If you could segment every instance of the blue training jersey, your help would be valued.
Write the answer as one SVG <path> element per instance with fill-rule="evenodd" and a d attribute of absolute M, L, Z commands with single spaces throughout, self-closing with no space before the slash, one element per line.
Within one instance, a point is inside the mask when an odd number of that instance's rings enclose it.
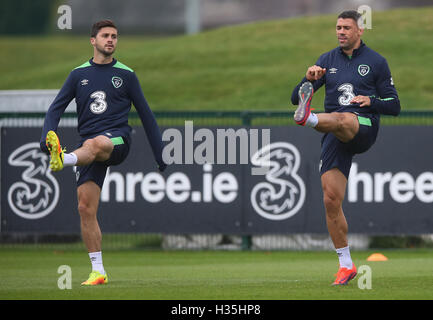
<path fill-rule="evenodd" d="M 321 55 L 315 64 L 326 69 L 325 75 L 320 79 L 312 82 L 315 91 L 325 84 L 326 91 L 324 103 L 325 112 L 355 112 L 361 114 L 367 114 L 379 118 L 379 114 L 392 115 L 397 116 L 400 112 L 400 104 L 397 92 L 394 85 L 386 59 L 376 52 L 371 49 L 361 42 L 360 48 L 354 50 L 351 57 L 347 56 L 340 47 L 334 49 Z M 371 105 L 367 107 L 360 107 L 359 104 L 351 104 L 350 101 L 357 95 L 369 96 L 371 100 Z M 298 105 L 298 91 L 300 87 L 307 80 L 305 76 L 302 81 L 297 85 L 293 91 L 291 99 L 294 105 Z"/>
<path fill-rule="evenodd" d="M 78 125 L 78 132 L 82 141 L 107 132 L 114 137 L 123 136 L 129 144 L 131 128 L 128 124 L 128 114 L 133 103 L 141 120 L 158 165 L 164 165 L 162 158 L 162 151 L 163 147 L 161 134 L 154 116 L 143 94 L 137 77 L 133 70 L 114 59 L 110 64 L 97 64 L 91 60 L 76 68 L 71 72 L 51 105 L 47 111 L 40 141 L 42 151 L 48 152 L 45 143 L 46 133 L 51 130 L 56 131 L 61 117 L 70 102 L 75 98 L 77 107 Z"/>

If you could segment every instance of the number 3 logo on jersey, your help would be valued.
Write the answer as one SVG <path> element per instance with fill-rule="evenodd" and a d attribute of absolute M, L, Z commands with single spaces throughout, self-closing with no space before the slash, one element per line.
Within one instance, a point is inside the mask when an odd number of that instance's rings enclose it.
<path fill-rule="evenodd" d="M 350 105 L 350 101 L 355 97 L 355 95 L 353 91 L 353 85 L 350 83 L 344 83 L 338 87 L 338 91 L 342 92 L 342 93 L 338 98 L 338 102 L 341 106 L 345 106 Z"/>
<path fill-rule="evenodd" d="M 104 91 L 95 91 L 89 96 L 94 99 L 96 99 L 90 105 L 90 109 L 92 113 L 96 114 L 100 114 L 106 111 L 107 108 L 106 95 Z"/>

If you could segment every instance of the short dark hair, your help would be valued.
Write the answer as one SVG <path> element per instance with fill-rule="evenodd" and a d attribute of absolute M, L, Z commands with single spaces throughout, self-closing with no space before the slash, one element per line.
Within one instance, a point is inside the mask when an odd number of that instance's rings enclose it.
<path fill-rule="evenodd" d="M 112 20 L 102 20 L 93 24 L 91 32 L 91 37 L 96 37 L 96 36 L 101 28 L 107 27 L 111 27 L 117 30 L 117 28 Z"/>
<path fill-rule="evenodd" d="M 346 10 L 348 11 L 343 11 L 338 17 L 338 19 L 352 19 L 357 23 L 362 16 L 358 11 L 354 10 Z"/>

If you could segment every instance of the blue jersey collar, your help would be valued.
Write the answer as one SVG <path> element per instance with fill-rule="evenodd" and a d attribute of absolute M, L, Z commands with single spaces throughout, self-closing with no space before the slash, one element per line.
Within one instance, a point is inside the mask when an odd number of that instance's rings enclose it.
<path fill-rule="evenodd" d="M 117 61 L 114 57 L 112 61 L 113 62 L 111 62 L 107 64 L 98 64 L 93 62 L 93 56 L 89 61 L 89 62 L 92 66 L 105 67 L 110 67 L 116 64 L 117 62 Z"/>
<path fill-rule="evenodd" d="M 363 51 L 364 47 L 366 47 L 365 43 L 361 40 L 361 42 L 359 48 L 353 50 L 351 58 L 353 58 L 359 55 Z M 339 50 L 341 54 L 347 57 L 348 57 L 346 53 L 345 53 L 341 47 L 339 47 Z"/>

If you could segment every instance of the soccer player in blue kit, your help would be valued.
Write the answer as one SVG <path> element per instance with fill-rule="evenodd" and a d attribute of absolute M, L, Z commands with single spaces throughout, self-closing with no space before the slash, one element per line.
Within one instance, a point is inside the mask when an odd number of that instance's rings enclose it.
<path fill-rule="evenodd" d="M 131 128 L 128 124 L 128 114 L 133 103 L 140 117 L 159 169 L 162 172 L 166 166 L 162 158 L 162 151 L 163 147 L 161 134 L 154 116 L 148 105 L 134 71 L 112 57 L 116 48 L 118 36 L 117 28 L 111 20 L 103 20 L 93 24 L 90 41 L 94 49 L 94 55 L 89 61 L 76 68 L 71 72 L 46 114 L 41 140 L 41 150 L 50 154 L 50 167 L 52 171 L 62 170 L 64 166 L 76 166 L 78 209 L 80 216 L 82 236 L 89 253 L 92 269 L 88 279 L 81 285 L 94 285 L 108 283 L 108 276 L 103 267 L 101 246 L 102 236 L 97 217 L 100 195 L 107 169 L 110 165 L 117 165 L 124 161 L 129 152 L 131 141 L 130 134 Z M 77 149 L 71 153 L 66 153 L 62 148 L 58 137 L 56 133 L 61 116 L 70 102 L 74 97 L 77 102 L 78 130 L 81 140 Z"/>
<path fill-rule="evenodd" d="M 353 156 L 367 151 L 375 142 L 379 128 L 380 114 L 397 116 L 400 112 L 400 104 L 386 59 L 365 45 L 361 38 L 364 31 L 360 24 L 362 17 L 357 11 L 350 10 L 342 12 L 338 17 L 336 27 L 336 33 L 339 44 L 337 48 L 321 55 L 314 66 L 309 67 L 304 78 L 294 89 L 291 100 L 294 105 L 298 105 L 294 115 L 295 122 L 300 125 L 311 127 L 320 132 L 324 133 L 321 143 L 320 171 L 327 225 L 328 231 L 335 247 L 339 260 L 339 268 L 333 285 L 345 285 L 357 275 L 356 267 L 352 261 L 347 238 L 348 225 L 342 209 L 345 192 Z M 326 88 L 325 99 L 325 113 L 311 113 L 311 102 L 313 95 L 323 84 Z"/>

